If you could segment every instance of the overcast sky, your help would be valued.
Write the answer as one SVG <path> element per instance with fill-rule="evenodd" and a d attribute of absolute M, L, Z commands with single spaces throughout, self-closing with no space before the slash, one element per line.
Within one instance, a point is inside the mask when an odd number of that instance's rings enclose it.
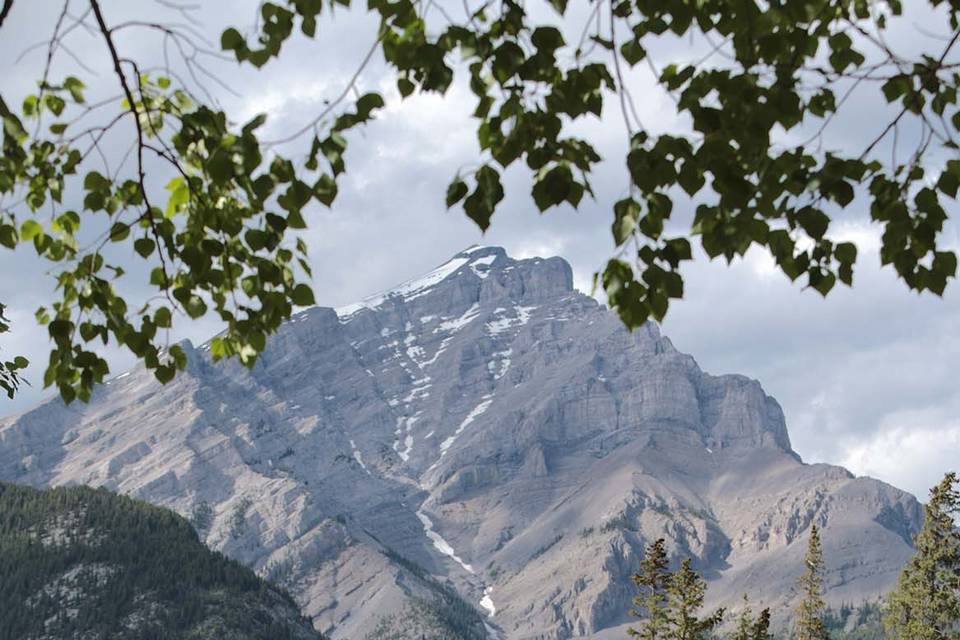
<path fill-rule="evenodd" d="M 678 348 L 693 355 L 707 372 L 740 373 L 757 379 L 783 405 L 794 446 L 806 461 L 842 464 L 855 473 L 874 476 L 925 497 L 928 488 L 960 460 L 960 295 L 955 284 L 944 298 L 909 293 L 890 270 L 879 269 L 879 231 L 859 209 L 844 213 L 836 234 L 857 239 L 861 252 L 854 290 L 839 288 L 827 299 L 788 281 L 759 250 L 730 266 L 700 258 L 685 270 L 686 298 L 672 306 L 663 328 Z M 612 253 L 610 204 L 624 192 L 624 127 L 616 108 L 581 126 L 607 158 L 593 179 L 598 198 L 575 211 L 558 209 L 539 216 L 527 194 L 523 172 L 507 175 L 507 197 L 485 236 L 459 210 L 445 211 L 443 190 L 458 168 L 474 162 L 477 154 L 470 93 L 458 83 L 446 96 L 418 96 L 401 102 L 377 59 L 359 80 L 361 90 L 384 89 L 389 105 L 376 122 L 351 137 L 347 174 L 333 210 L 313 209 L 308 234 L 318 303 L 333 306 L 349 303 L 427 271 L 472 243 L 503 245 L 515 257 L 562 255 L 572 264 L 577 286 L 589 293 L 592 275 Z M 239 123 L 263 111 L 269 116 L 264 138 L 278 138 L 301 127 L 344 87 L 374 38 L 373 24 L 361 13 L 339 13 L 334 22 L 322 24 L 320 43 L 297 39 L 285 48 L 282 59 L 259 73 L 226 62 L 208 61 L 210 71 L 234 92 L 203 76 L 199 82 Z M 35 327 L 33 311 L 51 295 L 52 279 L 25 251 L 0 253 L 0 299 L 8 304 L 15 331 L 0 340 L 3 355 L 19 352 L 42 364 L 48 347 L 44 331 Z M 33 43 L 49 37 L 59 0 L 19 1 L 0 35 L 0 89 L 11 104 L 32 87 L 45 62 L 44 48 L 16 58 Z M 856 144 L 883 126 L 886 110 L 865 96 L 853 96 L 853 117 L 827 130 L 827 146 Z M 671 100 L 654 88 L 648 71 L 638 67 L 630 81 L 644 125 L 654 132 L 684 125 L 674 120 Z M 214 41 L 225 26 L 253 24 L 255 2 L 231 2 L 229 15 L 223 15 L 223 2 L 208 0 L 190 20 Z M 111 79 L 102 43 L 78 29 L 70 51 L 100 73 L 90 90 L 107 95 Z M 147 66 L 163 63 L 162 41 L 132 34 L 119 42 L 127 54 Z M 104 2 L 109 19 L 130 11 L 173 22 L 186 19 L 156 2 Z M 42 367 L 33 365 L 27 376 L 34 384 L 12 401 L 0 400 L 0 416 L 19 412 L 40 401 Z M 218 329 L 214 322 L 182 323 L 175 336 L 203 341 Z M 924 43 L 913 22 L 890 39 L 906 48 Z M 66 53 L 54 65 L 54 77 L 77 68 Z M 683 57 L 696 53 L 670 44 L 661 55 Z M 115 353 L 112 368 L 117 373 L 130 364 L 130 357 Z M 689 206 L 680 202 L 676 218 L 689 217 Z M 957 247 L 956 226 L 950 227 L 947 239 Z M 284 150 L 293 155 L 303 150 L 295 143 Z M 74 0 L 76 15 L 86 4 Z M 936 18 L 925 21 L 935 30 Z"/>

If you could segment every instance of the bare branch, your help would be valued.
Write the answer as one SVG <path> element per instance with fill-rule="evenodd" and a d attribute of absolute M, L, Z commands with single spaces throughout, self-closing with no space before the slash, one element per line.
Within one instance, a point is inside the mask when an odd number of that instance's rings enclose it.
<path fill-rule="evenodd" d="M 129 112 L 133 117 L 137 133 L 138 180 L 146 211 L 145 215 L 158 242 L 161 238 L 153 218 L 152 209 L 146 184 L 146 175 L 144 161 L 145 137 L 136 101 L 122 68 L 122 61 L 113 42 L 110 28 L 106 24 L 98 0 L 90 0 L 91 6 L 113 62 L 114 71 L 120 83 L 129 106 Z M 162 249 L 157 251 L 164 274 L 165 283 L 170 282 Z M 169 253 L 171 248 L 166 246 Z"/>
<path fill-rule="evenodd" d="M 308 131 L 314 128 L 342 102 L 350 93 L 356 84 L 361 74 L 368 64 L 379 47 L 380 41 L 380 34 L 378 36 L 368 51 L 357 69 L 340 94 L 328 104 L 324 110 L 310 122 L 292 134 L 280 139 L 264 142 L 263 146 L 268 147 L 288 143 L 298 138 Z"/>
<path fill-rule="evenodd" d="M 5 21 L 13 6 L 13 0 L 4 0 L 2 7 L 0 7 L 0 27 L 1 29 Z"/>

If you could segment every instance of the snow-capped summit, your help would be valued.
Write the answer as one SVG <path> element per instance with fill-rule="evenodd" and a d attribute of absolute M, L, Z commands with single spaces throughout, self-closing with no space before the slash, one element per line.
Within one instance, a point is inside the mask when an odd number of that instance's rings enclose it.
<path fill-rule="evenodd" d="M 493 272 L 505 273 L 517 269 L 518 262 L 508 256 L 502 247 L 474 245 L 459 253 L 426 274 L 403 283 L 386 291 L 368 297 L 356 303 L 337 308 L 336 312 L 343 319 L 364 309 L 373 310 L 388 304 L 403 304 L 423 297 L 437 291 L 439 286 L 446 281 L 455 281 L 457 287 L 465 280 L 484 280 Z M 552 274 L 557 281 L 552 283 L 545 282 L 543 278 L 527 284 L 527 288 L 536 288 L 546 295 L 554 294 L 558 287 L 564 291 L 572 291 L 572 273 L 568 264 L 561 259 L 555 258 L 546 261 L 536 257 L 531 262 L 539 267 L 535 270 L 521 269 L 529 275 L 535 272 L 537 276 Z M 550 266 L 546 268 L 540 266 L 544 261 Z"/>

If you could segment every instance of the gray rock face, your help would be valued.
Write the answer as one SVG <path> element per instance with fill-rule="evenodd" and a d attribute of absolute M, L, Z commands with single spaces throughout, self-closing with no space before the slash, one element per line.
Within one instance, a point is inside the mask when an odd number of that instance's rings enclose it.
<path fill-rule="evenodd" d="M 379 621 L 437 593 L 437 580 L 451 584 L 484 615 L 487 634 L 508 640 L 621 637 L 642 545 L 665 536 L 675 558 L 691 556 L 710 582 L 710 606 L 735 606 L 744 592 L 783 618 L 791 608 L 810 523 L 822 525 L 831 602 L 873 599 L 891 587 L 921 520 L 920 506 L 912 496 L 878 481 L 855 477 L 839 467 L 804 464 L 792 450 L 781 407 L 753 379 L 706 374 L 651 324 L 630 334 L 604 306 L 573 289 L 570 267 L 561 258 L 513 260 L 500 248 L 474 247 L 422 278 L 344 309 L 311 308 L 298 314 L 273 337 L 255 369 L 211 362 L 206 345 L 189 349 L 189 370 L 164 387 L 141 368 L 115 378 L 86 406 L 46 405 L 0 423 L 0 479 L 37 485 L 80 483 L 103 485 L 191 514 L 204 502 L 213 508 L 205 542 L 288 586 L 320 629 L 336 638 L 363 638 Z"/>

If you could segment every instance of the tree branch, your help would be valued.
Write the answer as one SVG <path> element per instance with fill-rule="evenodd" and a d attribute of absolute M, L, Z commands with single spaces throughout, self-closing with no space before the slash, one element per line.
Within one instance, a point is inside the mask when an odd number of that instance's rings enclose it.
<path fill-rule="evenodd" d="M 4 0 L 2 7 L 0 7 L 0 27 L 1 29 L 6 19 L 12 8 L 14 0 Z"/>
<path fill-rule="evenodd" d="M 161 238 L 153 218 L 152 208 L 146 186 L 146 176 L 144 162 L 145 137 L 136 101 L 122 68 L 122 61 L 113 42 L 110 28 L 106 24 L 98 0 L 90 0 L 91 7 L 112 59 L 114 71 L 118 78 L 129 106 L 129 111 L 133 116 L 137 134 L 138 181 L 145 208 L 145 215 L 150 225 L 158 244 L 157 254 L 160 259 L 164 275 L 165 285 L 169 283 L 169 278 L 165 259 L 159 245 Z"/>

